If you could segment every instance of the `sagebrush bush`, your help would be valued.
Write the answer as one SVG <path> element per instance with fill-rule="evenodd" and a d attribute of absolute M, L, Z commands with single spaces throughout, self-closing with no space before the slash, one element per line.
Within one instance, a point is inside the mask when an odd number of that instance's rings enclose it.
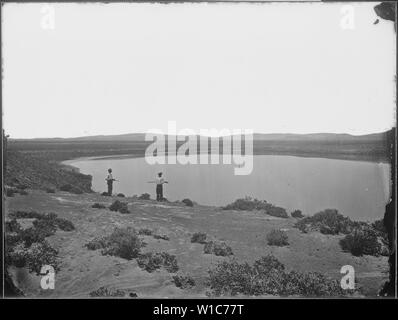
<path fill-rule="evenodd" d="M 113 232 L 108 236 L 103 237 L 94 239 L 85 245 L 89 250 L 93 250 L 102 249 L 101 253 L 104 255 L 108 255 L 117 256 L 129 260 L 136 258 L 139 254 L 141 249 L 145 244 L 138 235 L 138 234 L 131 226 L 126 228 L 115 228 Z"/>
<path fill-rule="evenodd" d="M 55 218 L 55 224 L 60 230 L 65 231 L 71 231 L 75 230 L 75 226 L 74 225 L 71 221 L 61 218 Z"/>
<path fill-rule="evenodd" d="M 55 193 L 55 189 L 51 188 L 47 188 L 44 190 L 48 193 Z"/>
<path fill-rule="evenodd" d="M 191 276 L 187 275 L 175 275 L 172 277 L 175 285 L 180 288 L 183 289 L 189 288 L 195 286 L 195 281 Z"/>
<path fill-rule="evenodd" d="M 102 192 L 101 195 L 104 196 L 110 196 L 108 192 Z"/>
<path fill-rule="evenodd" d="M 279 246 L 284 246 L 289 245 L 288 238 L 288 237 L 285 231 L 273 229 L 270 233 L 268 233 L 266 237 L 268 245 Z"/>
<path fill-rule="evenodd" d="M 33 221 L 33 225 L 37 232 L 41 234 L 45 237 L 48 237 L 54 234 L 55 234 L 57 228 L 54 222 L 54 220 L 46 219 L 38 219 L 40 220 L 35 220 Z"/>
<path fill-rule="evenodd" d="M 150 194 L 146 193 L 141 194 L 138 198 L 138 199 L 143 200 L 150 200 Z"/>
<path fill-rule="evenodd" d="M 185 200 L 184 198 L 181 202 L 185 204 L 187 206 L 192 207 L 194 206 L 193 201 L 187 198 Z"/>
<path fill-rule="evenodd" d="M 18 193 L 18 190 L 15 188 L 6 188 L 5 191 L 7 197 L 13 197 L 14 195 L 14 194 Z"/>
<path fill-rule="evenodd" d="M 307 232 L 311 230 L 315 230 L 320 232 L 324 234 L 332 234 L 332 235 L 341 233 L 346 234 L 350 233 L 353 229 L 362 224 L 361 223 L 352 221 L 348 218 L 339 213 L 336 209 L 327 209 L 310 216 L 306 217 L 298 221 L 294 226 L 303 232 Z"/>
<path fill-rule="evenodd" d="M 8 221 L 5 222 L 5 229 L 6 233 L 18 233 L 22 231 L 21 226 L 14 217 L 12 220 Z"/>
<path fill-rule="evenodd" d="M 228 210 L 239 210 L 244 211 L 263 210 L 267 214 L 272 216 L 284 218 L 288 218 L 288 214 L 284 208 L 275 206 L 273 204 L 269 203 L 265 200 L 261 201 L 255 198 L 249 197 L 238 199 L 224 207 L 221 209 Z"/>
<path fill-rule="evenodd" d="M 151 229 L 146 228 L 143 228 L 139 229 L 138 233 L 141 235 L 145 235 L 150 236 L 154 233 L 153 232 Z"/>
<path fill-rule="evenodd" d="M 150 253 L 140 254 L 137 259 L 138 266 L 150 273 L 162 267 L 171 273 L 177 272 L 179 269 L 177 262 L 176 257 L 166 252 L 148 252 Z"/>
<path fill-rule="evenodd" d="M 55 271 L 59 270 L 59 261 L 57 257 L 58 251 L 50 246 L 46 241 L 41 241 L 43 242 L 33 243 L 30 247 L 26 247 L 21 243 L 17 244 L 12 250 L 8 251 L 7 259 L 9 264 L 15 265 L 17 267 L 27 267 L 30 272 L 35 272 L 39 276 L 42 266 L 49 265 L 53 267 Z"/>
<path fill-rule="evenodd" d="M 343 251 L 349 252 L 355 256 L 370 255 L 377 256 L 381 254 L 381 244 L 379 243 L 376 231 L 368 227 L 369 228 L 358 228 L 353 230 L 351 234 L 346 235 L 339 243 Z"/>
<path fill-rule="evenodd" d="M 266 295 L 274 295 L 285 296 L 294 295 L 319 297 L 324 296 L 342 296 L 346 293 L 341 289 L 339 282 L 328 278 L 318 273 L 309 273 L 287 272 L 283 264 L 272 255 L 268 255 L 256 261 L 251 265 L 247 263 L 239 263 L 235 260 L 225 261 L 220 262 L 216 267 L 208 271 L 209 275 L 208 282 L 212 294 L 216 296 L 225 295 L 235 295 L 239 294 L 251 296 Z"/>
<path fill-rule="evenodd" d="M 126 295 L 126 291 L 120 289 L 116 289 L 108 288 L 104 286 L 103 286 L 98 289 L 89 293 L 90 297 L 123 297 Z"/>
<path fill-rule="evenodd" d="M 122 193 L 118 193 L 117 196 L 118 197 L 124 197 L 126 196 Z"/>
<path fill-rule="evenodd" d="M 225 242 L 214 241 L 210 241 L 206 243 L 204 247 L 204 253 L 207 254 L 213 254 L 217 256 L 228 256 L 233 255 L 232 248 L 225 243 Z"/>
<path fill-rule="evenodd" d="M 291 216 L 294 218 L 300 219 L 305 217 L 303 216 L 305 215 L 303 215 L 301 210 L 295 210 L 291 212 Z"/>
<path fill-rule="evenodd" d="M 106 208 L 106 206 L 102 204 L 98 203 L 94 203 L 91 207 L 93 208 L 102 209 Z"/>
<path fill-rule="evenodd" d="M 171 239 L 166 235 L 163 235 L 155 234 L 154 233 L 153 238 L 158 239 L 166 240 L 167 241 Z"/>
<path fill-rule="evenodd" d="M 196 233 L 194 233 L 191 238 L 191 243 L 196 243 L 205 244 L 206 242 L 207 235 L 206 233 L 198 232 Z"/>
<path fill-rule="evenodd" d="M 32 218 L 37 219 L 41 219 L 45 217 L 45 214 L 42 214 L 35 211 L 25 211 L 19 210 L 10 213 L 10 217 L 18 219 L 30 219 Z"/>
<path fill-rule="evenodd" d="M 124 214 L 129 213 L 131 212 L 128 209 L 128 204 L 124 202 L 122 202 L 118 200 L 116 200 L 110 205 L 109 209 L 112 211 L 117 211 Z"/>
<path fill-rule="evenodd" d="M 22 195 L 28 195 L 29 193 L 25 190 L 19 190 L 19 194 Z"/>

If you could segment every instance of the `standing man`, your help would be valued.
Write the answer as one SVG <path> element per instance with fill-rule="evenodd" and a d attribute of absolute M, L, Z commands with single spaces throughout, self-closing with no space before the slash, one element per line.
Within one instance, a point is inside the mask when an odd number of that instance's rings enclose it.
<path fill-rule="evenodd" d="M 168 183 L 162 176 L 162 172 L 160 172 L 159 171 L 158 176 L 156 179 L 156 200 L 158 201 L 162 201 L 163 199 L 163 185 L 164 183 Z"/>
<path fill-rule="evenodd" d="M 113 181 L 115 181 L 115 180 L 112 175 L 112 170 L 110 167 L 108 170 L 108 175 L 106 179 L 105 180 L 107 181 L 108 191 L 108 195 L 111 196 L 112 196 L 113 186 Z"/>

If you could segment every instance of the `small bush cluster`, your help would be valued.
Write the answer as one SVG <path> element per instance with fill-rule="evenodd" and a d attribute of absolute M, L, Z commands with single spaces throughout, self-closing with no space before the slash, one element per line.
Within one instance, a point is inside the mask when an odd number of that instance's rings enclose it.
<path fill-rule="evenodd" d="M 268 295 L 276 295 L 283 296 L 296 295 L 313 297 L 328 296 L 342 296 L 345 294 L 337 280 L 330 279 L 319 273 L 313 272 L 307 273 L 289 272 L 285 271 L 285 266 L 272 255 L 268 255 L 256 261 L 251 266 L 247 263 L 239 263 L 234 260 L 220 262 L 214 269 L 209 270 L 209 277 L 208 281 L 212 294 L 216 296 L 225 295 L 235 295 L 239 294 L 251 296 Z"/>
<path fill-rule="evenodd" d="M 126 296 L 126 291 L 118 289 L 113 289 L 103 286 L 98 289 L 89 293 L 90 297 L 122 297 Z"/>
<path fill-rule="evenodd" d="M 102 192 L 101 195 L 104 196 L 112 196 L 108 194 L 110 193 L 106 192 Z"/>
<path fill-rule="evenodd" d="M 195 286 L 195 281 L 191 276 L 187 275 L 175 275 L 171 278 L 173 278 L 173 282 L 175 283 L 176 287 L 183 289 L 189 288 Z"/>
<path fill-rule="evenodd" d="M 93 250 L 102 249 L 101 252 L 104 255 L 108 255 L 117 256 L 129 260 L 136 258 L 139 254 L 141 249 L 145 244 L 138 235 L 138 234 L 131 226 L 126 228 L 115 228 L 113 232 L 108 236 L 103 237 L 94 239 L 85 245 L 89 250 Z"/>
<path fill-rule="evenodd" d="M 145 235 L 150 236 L 154 233 L 153 232 L 151 229 L 146 228 L 143 228 L 139 229 L 138 233 L 141 235 Z"/>
<path fill-rule="evenodd" d="M 291 212 L 291 216 L 294 218 L 299 219 L 304 218 L 304 215 L 303 215 L 301 210 L 295 210 Z"/>
<path fill-rule="evenodd" d="M 207 236 L 206 233 L 205 233 L 197 232 L 199 233 L 194 233 L 191 238 L 191 243 L 195 243 L 206 244 L 206 240 Z"/>
<path fill-rule="evenodd" d="M 98 209 L 102 209 L 106 208 L 106 206 L 102 204 L 98 203 L 95 203 L 90 207 Z"/>
<path fill-rule="evenodd" d="M 122 202 L 118 200 L 116 200 L 110 205 L 109 209 L 112 211 L 117 211 L 124 214 L 130 213 L 130 211 L 128 209 L 128 204 L 124 202 Z"/>
<path fill-rule="evenodd" d="M 118 197 L 124 197 L 126 196 L 122 193 L 118 193 L 117 196 Z"/>
<path fill-rule="evenodd" d="M 213 254 L 217 256 L 228 256 L 233 255 L 232 248 L 228 246 L 225 242 L 214 241 L 210 241 L 206 243 L 204 247 L 204 253 L 207 254 Z"/>
<path fill-rule="evenodd" d="M 343 251 L 350 252 L 353 256 L 372 255 L 377 256 L 381 254 L 382 247 L 380 242 L 378 241 L 378 237 L 377 233 L 374 229 L 367 227 L 362 228 L 357 228 L 351 233 L 347 235 L 339 242 L 341 247 Z"/>
<path fill-rule="evenodd" d="M 146 193 L 141 194 L 138 198 L 140 200 L 150 200 L 150 194 Z"/>
<path fill-rule="evenodd" d="M 59 261 L 57 257 L 58 251 L 52 247 L 45 241 L 31 243 L 29 247 L 25 246 L 21 243 L 17 244 L 12 250 L 7 250 L 7 254 L 6 259 L 8 264 L 14 265 L 17 267 L 27 267 L 30 272 L 34 272 L 39 276 L 42 266 L 47 265 L 53 266 L 54 270 L 59 270 Z"/>
<path fill-rule="evenodd" d="M 44 190 L 48 193 L 55 193 L 55 189 L 51 188 L 47 188 Z"/>
<path fill-rule="evenodd" d="M 288 238 L 288 237 L 285 231 L 273 229 L 270 233 L 268 233 L 266 237 L 268 245 L 277 246 L 285 246 L 289 245 Z"/>
<path fill-rule="evenodd" d="M 57 226 L 60 230 L 67 231 L 73 231 L 75 228 L 72 222 L 68 220 L 62 218 L 58 218 L 56 214 L 52 213 L 45 214 L 34 211 L 17 211 L 10 213 L 10 217 L 17 219 L 37 219 L 33 223 L 34 226 L 36 226 L 36 229 L 39 229 L 45 233 L 49 233 L 54 234 Z M 50 232 L 50 230 L 54 230 L 54 232 Z"/>
<path fill-rule="evenodd" d="M 28 195 L 28 193 L 25 189 L 28 187 L 24 188 L 18 188 L 8 187 L 5 189 L 5 193 L 7 197 L 12 197 L 15 195 L 13 194 Z"/>
<path fill-rule="evenodd" d="M 165 240 L 167 241 L 171 239 L 166 235 L 163 235 L 155 234 L 154 233 L 153 238 L 158 239 Z"/>
<path fill-rule="evenodd" d="M 327 209 L 317 213 L 312 216 L 306 217 L 298 221 L 295 225 L 296 228 L 305 233 L 311 230 L 318 231 L 324 234 L 332 234 L 332 235 L 341 233 L 346 234 L 350 233 L 354 228 L 358 227 L 361 223 L 352 221 L 348 218 L 339 213 L 336 209 Z"/>
<path fill-rule="evenodd" d="M 288 214 L 284 208 L 275 206 L 271 204 L 264 200 L 263 201 L 250 197 L 246 197 L 244 198 L 238 199 L 224 207 L 221 209 L 228 210 L 239 210 L 244 211 L 263 210 L 267 214 L 272 216 L 284 218 L 288 218 Z"/>
<path fill-rule="evenodd" d="M 45 240 L 45 237 L 49 236 L 55 233 L 56 227 L 48 223 L 47 220 L 33 220 L 33 226 L 23 230 L 15 218 L 6 223 L 5 252 L 5 261 L 7 266 L 12 265 L 19 267 L 27 267 L 30 272 L 35 272 L 39 274 L 43 265 L 51 265 L 55 270 L 59 270 L 59 262 L 57 257 L 58 251 L 50 246 Z"/>
<path fill-rule="evenodd" d="M 187 206 L 192 207 L 194 206 L 193 201 L 187 198 L 185 200 L 184 198 L 181 202 L 185 204 Z"/>
<path fill-rule="evenodd" d="M 63 191 L 75 194 L 82 194 L 85 192 L 82 189 L 76 186 L 74 186 L 70 184 L 63 184 L 65 185 L 61 185 L 60 190 Z"/>
<path fill-rule="evenodd" d="M 152 252 L 148 252 L 150 253 L 140 254 L 137 259 L 138 266 L 143 269 L 150 273 L 162 267 L 166 269 L 168 272 L 173 273 L 178 271 L 179 269 L 177 262 L 176 257 L 166 252 L 158 252 L 154 253 Z"/>

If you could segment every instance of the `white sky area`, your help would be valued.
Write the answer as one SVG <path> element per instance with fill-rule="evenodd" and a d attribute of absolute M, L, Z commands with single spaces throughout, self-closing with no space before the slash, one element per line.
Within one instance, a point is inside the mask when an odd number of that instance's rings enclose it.
<path fill-rule="evenodd" d="M 54 29 L 42 29 L 43 4 L 5 4 L 2 11 L 3 89 L 3 124 L 7 134 L 14 138 L 62 137 L 143 132 L 155 128 L 166 131 L 168 121 L 176 121 L 177 129 L 190 128 L 197 132 L 201 129 L 249 129 L 262 133 L 312 133 L 321 132 L 363 134 L 388 130 L 395 122 L 395 36 L 393 22 L 380 19 L 379 24 L 373 24 L 377 17 L 373 9 L 377 3 L 354 3 L 354 29 L 342 29 L 341 24 L 343 3 L 284 3 L 262 4 L 239 3 L 131 4 L 54 4 Z"/>

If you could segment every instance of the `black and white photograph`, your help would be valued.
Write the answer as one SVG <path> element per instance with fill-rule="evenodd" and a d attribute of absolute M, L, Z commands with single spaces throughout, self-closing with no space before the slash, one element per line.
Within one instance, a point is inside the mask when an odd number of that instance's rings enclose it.
<path fill-rule="evenodd" d="M 3 245 L 3 299 L 169 299 L 205 299 L 210 302 L 220 299 L 396 299 L 396 187 L 395 183 L 396 109 L 396 2 L 207 1 L 71 2 L 1 2 Z M 158 304 L 152 315 L 192 316 L 192 310 Z M 237 305 L 213 311 L 225 315 L 242 312 Z M 195 314 L 207 314 L 203 304 Z"/>

